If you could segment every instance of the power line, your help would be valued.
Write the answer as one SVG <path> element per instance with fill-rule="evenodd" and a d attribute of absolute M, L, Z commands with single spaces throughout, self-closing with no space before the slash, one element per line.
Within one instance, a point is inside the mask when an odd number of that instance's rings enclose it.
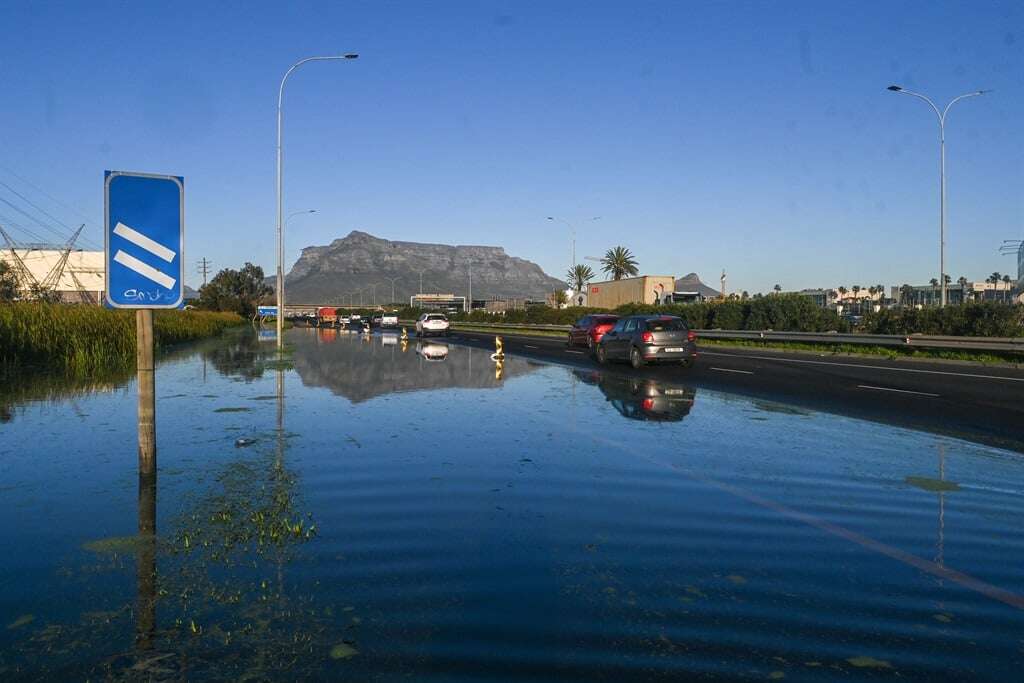
<path fill-rule="evenodd" d="M 90 219 L 83 213 L 79 210 L 61 201 L 30 181 L 19 175 L 10 168 L 0 163 L 0 168 L 46 197 L 55 203 L 68 210 L 74 213 L 88 224 L 92 224 Z"/>
<path fill-rule="evenodd" d="M 76 231 L 45 210 L 40 207 L 31 200 L 23 195 L 8 184 L 0 180 L 0 186 L 2 186 L 45 216 L 64 228 L 70 233 L 74 233 Z M 98 247 L 94 241 L 85 237 L 82 241 Z"/>
<path fill-rule="evenodd" d="M 60 238 L 62 242 L 66 242 L 69 236 L 56 229 L 51 226 L 49 226 L 11 202 L 0 196 L 0 201 L 27 218 L 40 227 L 45 229 Z"/>

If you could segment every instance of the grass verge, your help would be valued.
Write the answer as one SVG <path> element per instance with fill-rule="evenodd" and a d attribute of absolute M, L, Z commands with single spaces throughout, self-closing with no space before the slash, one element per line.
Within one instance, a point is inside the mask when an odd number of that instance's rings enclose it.
<path fill-rule="evenodd" d="M 980 352 L 949 349 L 928 349 L 916 348 L 795 342 L 709 339 L 698 336 L 698 344 L 702 347 L 714 346 L 730 348 L 751 348 L 821 354 L 842 355 L 855 355 L 896 359 L 945 360 L 975 362 L 984 364 L 1015 365 L 1024 365 L 1024 356 L 1010 352 L 1003 354 L 995 352 Z M 514 328 L 487 328 L 459 324 L 453 329 L 473 332 L 553 338 L 563 338 L 567 335 L 564 331 L 542 330 L 526 330 Z"/>
<path fill-rule="evenodd" d="M 130 364 L 136 353 L 135 316 L 133 311 L 31 302 L 17 302 L 0 306 L 0 370 L 10 372 L 31 365 L 78 376 Z M 228 328 L 246 323 L 243 318 L 231 312 L 176 311 L 157 311 L 154 317 L 154 338 L 158 350 L 184 342 L 216 335 Z"/>

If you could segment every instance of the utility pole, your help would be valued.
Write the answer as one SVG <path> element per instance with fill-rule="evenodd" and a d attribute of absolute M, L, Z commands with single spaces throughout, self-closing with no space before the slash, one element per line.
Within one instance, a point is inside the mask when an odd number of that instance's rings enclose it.
<path fill-rule="evenodd" d="M 203 278 L 203 287 L 205 287 L 207 283 L 207 276 L 211 271 L 212 262 L 204 257 L 197 264 L 197 271 Z"/>
<path fill-rule="evenodd" d="M 467 313 L 471 313 L 472 309 L 472 269 L 470 264 L 469 269 L 469 291 L 468 293 L 469 297 L 467 301 L 467 307 L 466 309 Z"/>

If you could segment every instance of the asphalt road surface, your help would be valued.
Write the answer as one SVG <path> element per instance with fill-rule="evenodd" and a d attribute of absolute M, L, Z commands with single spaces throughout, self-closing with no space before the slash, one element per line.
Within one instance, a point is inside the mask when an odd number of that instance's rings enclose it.
<path fill-rule="evenodd" d="M 690 369 L 674 366 L 648 366 L 636 371 L 626 364 L 598 365 L 586 348 L 567 348 L 563 339 L 502 334 L 506 353 L 580 367 L 597 368 L 617 373 L 636 374 L 678 384 L 721 391 L 950 436 L 1024 452 L 1024 369 L 983 366 L 979 364 L 861 357 L 713 346 L 699 347 L 698 363 Z M 484 348 L 494 349 L 494 334 L 454 330 L 449 340 Z"/>

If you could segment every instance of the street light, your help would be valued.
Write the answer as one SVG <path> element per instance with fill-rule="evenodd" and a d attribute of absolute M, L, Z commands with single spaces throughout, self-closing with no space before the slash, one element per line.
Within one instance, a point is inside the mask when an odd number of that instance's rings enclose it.
<path fill-rule="evenodd" d="M 319 56 L 305 58 L 293 64 L 285 73 L 280 83 L 277 110 L 277 143 L 276 152 L 277 168 L 276 172 L 277 176 L 276 190 L 277 198 L 277 248 L 278 252 L 276 285 L 277 295 L 277 347 L 280 352 L 283 348 L 284 287 L 284 275 L 283 270 L 284 252 L 283 229 L 283 206 L 282 202 L 283 188 L 282 117 L 284 88 L 288 78 L 294 70 L 308 62 L 317 61 L 351 60 L 358 58 L 357 54 L 350 53 L 336 56 Z"/>
<path fill-rule="evenodd" d="M 945 233 L 945 172 L 944 127 L 947 114 L 952 105 L 962 99 L 981 95 L 992 91 L 990 90 L 980 90 L 966 93 L 956 97 L 949 102 L 944 109 L 940 111 L 933 101 L 924 95 L 905 89 L 897 85 L 891 85 L 886 89 L 896 93 L 909 95 L 922 99 L 930 105 L 938 117 L 940 138 L 940 265 L 939 280 L 941 284 L 941 306 L 945 307 L 947 303 L 947 291 L 945 278 L 944 255 L 945 243 L 944 239 Z"/>
<path fill-rule="evenodd" d="M 551 216 L 545 218 L 549 221 L 554 221 L 563 223 L 570 229 L 571 241 L 571 256 L 570 271 L 576 264 L 575 252 L 576 232 L 575 226 L 568 221 L 564 219 Z M 600 216 L 595 216 L 588 220 L 595 221 L 600 219 Z"/>
<path fill-rule="evenodd" d="M 389 281 L 390 281 L 392 289 L 392 294 L 390 303 L 394 304 L 396 302 L 395 295 L 395 282 L 403 278 L 401 276 L 397 276 L 393 278 L 384 278 Z"/>

